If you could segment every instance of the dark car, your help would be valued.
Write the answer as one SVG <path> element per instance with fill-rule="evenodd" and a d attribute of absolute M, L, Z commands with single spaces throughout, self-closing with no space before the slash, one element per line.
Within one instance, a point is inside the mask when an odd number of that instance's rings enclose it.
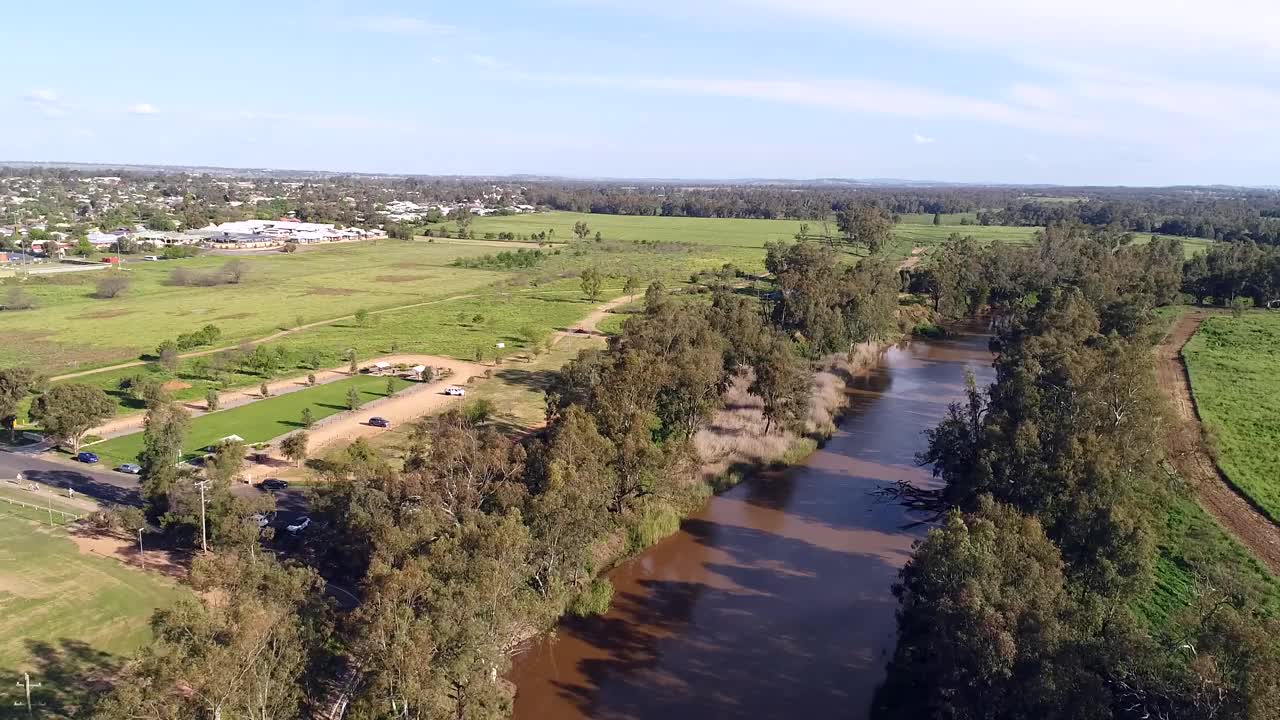
<path fill-rule="evenodd" d="M 126 463 L 115 468 L 116 471 L 127 474 L 137 475 L 141 474 L 142 468 L 138 464 Z"/>
<path fill-rule="evenodd" d="M 368 420 L 368 425 L 370 426 L 382 428 L 391 428 L 391 423 L 387 419 L 375 416 Z"/>
<path fill-rule="evenodd" d="M 80 452 L 74 458 L 79 462 L 90 464 L 99 463 L 99 456 L 91 452 Z"/>
<path fill-rule="evenodd" d="M 288 482 L 275 478 L 271 478 L 264 480 L 261 484 L 261 488 L 269 490 L 282 490 L 288 488 Z"/>

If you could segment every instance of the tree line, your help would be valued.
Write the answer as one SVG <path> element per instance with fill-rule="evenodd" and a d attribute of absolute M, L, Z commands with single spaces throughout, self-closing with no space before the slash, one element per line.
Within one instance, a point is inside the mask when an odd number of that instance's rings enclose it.
<path fill-rule="evenodd" d="M 1280 647 L 1275 644 L 1278 622 L 1262 609 L 1259 592 L 1246 577 L 1204 577 L 1192 603 L 1158 624 L 1138 615 L 1133 607 L 1153 587 L 1156 549 L 1172 494 L 1188 492 L 1162 463 L 1164 405 L 1153 378 L 1151 309 L 1177 296 L 1182 257 L 1177 242 L 1113 248 L 1104 235 L 1081 227 L 1054 226 L 1035 248 L 980 247 L 956 237 L 920 276 L 942 306 L 959 316 L 989 304 L 997 317 L 995 382 L 984 391 L 969 380 L 966 395 L 928 435 L 929 445 L 920 457 L 943 483 L 934 489 L 901 484 L 895 495 L 943 522 L 917 545 L 893 592 L 899 598 L 898 645 L 874 706 L 874 717 L 1011 720 L 1067 718 L 1256 719 L 1280 717 Z"/>

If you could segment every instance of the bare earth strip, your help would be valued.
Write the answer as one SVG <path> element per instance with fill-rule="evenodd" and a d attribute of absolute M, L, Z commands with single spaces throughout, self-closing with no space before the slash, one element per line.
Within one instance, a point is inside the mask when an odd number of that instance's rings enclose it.
<path fill-rule="evenodd" d="M 1157 352 L 1157 372 L 1160 386 L 1165 389 L 1175 413 L 1168 439 L 1169 456 L 1182 476 L 1191 482 L 1200 503 L 1216 520 L 1276 574 L 1280 574 L 1280 529 L 1234 489 L 1212 460 L 1205 446 L 1202 428 L 1191 390 L 1182 350 L 1209 313 L 1195 309 L 1178 317 Z"/>

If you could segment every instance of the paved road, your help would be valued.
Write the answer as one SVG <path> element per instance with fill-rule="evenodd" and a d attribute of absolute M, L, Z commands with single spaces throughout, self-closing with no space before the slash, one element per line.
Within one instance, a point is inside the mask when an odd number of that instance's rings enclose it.
<path fill-rule="evenodd" d="M 12 479 L 20 472 L 24 480 L 60 489 L 73 488 L 77 494 L 107 505 L 122 504 L 142 506 L 138 477 L 102 469 L 46 460 L 28 455 L 0 451 L 0 478 Z M 305 490 L 291 488 L 272 493 L 276 499 L 279 521 L 290 523 L 306 512 L 308 503 Z M 243 484 L 237 484 L 232 492 L 244 496 L 251 496 L 265 491 Z"/>

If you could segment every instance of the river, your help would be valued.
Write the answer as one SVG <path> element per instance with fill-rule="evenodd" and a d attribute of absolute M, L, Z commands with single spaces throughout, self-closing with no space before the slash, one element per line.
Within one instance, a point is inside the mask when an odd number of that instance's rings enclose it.
<path fill-rule="evenodd" d="M 828 444 L 791 470 L 750 480 L 712 499 L 675 534 L 615 569 L 609 576 L 616 590 L 609 613 L 589 619 L 570 618 L 516 659 L 510 677 L 517 685 L 516 720 L 656 718 L 662 720 L 729 718 L 864 718 L 895 643 L 895 601 L 890 589 L 923 529 L 905 509 L 875 493 L 898 479 L 930 483 L 928 471 L 916 466 L 913 456 L 925 446 L 924 431 L 933 426 L 962 394 L 966 367 L 985 384 L 992 376 L 986 337 L 976 332 L 938 341 L 915 341 L 887 350 L 879 364 L 850 387 L 850 411 Z"/>

